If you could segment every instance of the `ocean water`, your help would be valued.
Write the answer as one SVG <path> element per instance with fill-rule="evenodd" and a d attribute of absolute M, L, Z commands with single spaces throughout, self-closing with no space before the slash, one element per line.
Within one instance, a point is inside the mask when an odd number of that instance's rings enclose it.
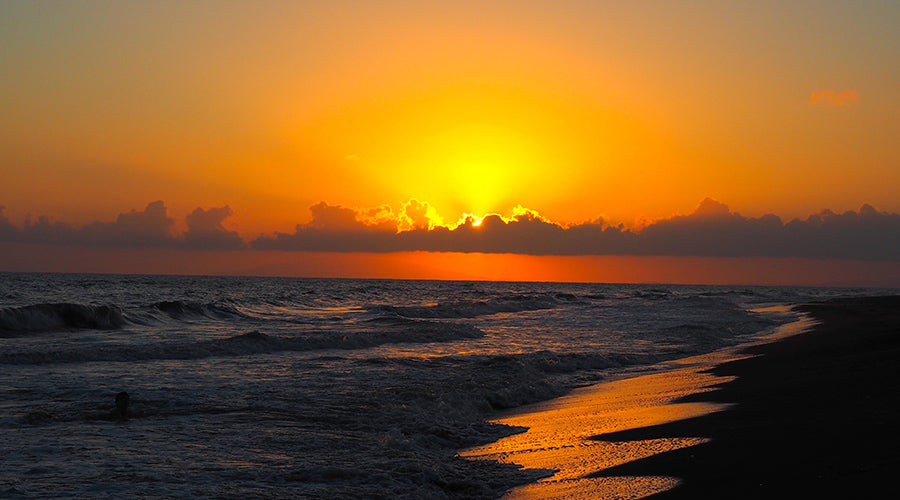
<path fill-rule="evenodd" d="M 535 479 L 534 472 L 507 465 L 461 459 L 456 452 L 522 430 L 485 423 L 499 410 L 555 397 L 615 373 L 644 370 L 663 361 L 712 351 L 763 336 L 795 317 L 778 306 L 842 296 L 871 295 L 879 291 L 854 289 L 317 279 L 31 274 L 0 274 L 0 498 L 183 498 L 496 498 L 510 487 Z M 115 415 L 115 395 L 126 390 L 132 399 L 126 420 Z"/>

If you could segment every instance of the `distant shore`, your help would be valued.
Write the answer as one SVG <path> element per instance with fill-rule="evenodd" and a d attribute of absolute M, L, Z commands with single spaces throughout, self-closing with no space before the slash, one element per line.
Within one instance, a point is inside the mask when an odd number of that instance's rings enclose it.
<path fill-rule="evenodd" d="M 678 487 L 651 496 L 655 499 L 700 498 L 879 498 L 896 486 L 895 474 L 900 466 L 900 411 L 897 399 L 900 394 L 900 295 L 832 300 L 796 307 L 820 322 L 808 332 L 768 344 L 750 347 L 745 352 L 759 356 L 724 363 L 711 370 L 712 375 L 737 378 L 719 385 L 718 390 L 690 395 L 677 401 L 734 404 L 729 409 L 694 418 L 596 436 L 597 441 L 617 442 L 679 437 L 706 437 L 709 442 L 652 456 L 594 472 L 590 477 L 663 476 L 680 478 Z"/>

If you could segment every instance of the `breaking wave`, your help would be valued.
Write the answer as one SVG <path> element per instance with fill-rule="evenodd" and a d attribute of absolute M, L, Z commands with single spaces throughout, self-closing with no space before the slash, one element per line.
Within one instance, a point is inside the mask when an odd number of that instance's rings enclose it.
<path fill-rule="evenodd" d="M 131 308 L 126 312 L 121 306 L 113 304 L 97 305 L 70 303 L 49 303 L 0 308 L 0 337 L 11 337 L 37 333 L 80 330 L 112 330 L 134 325 L 152 326 L 177 321 L 190 321 L 203 320 L 224 321 L 252 318 L 236 305 L 225 301 L 206 303 L 176 300 L 156 302 L 148 306 Z"/>
<path fill-rule="evenodd" d="M 181 320 L 188 319 L 200 319 L 204 318 L 208 319 L 223 320 L 246 317 L 235 305 L 226 302 L 204 303 L 177 300 L 175 301 L 161 301 L 153 304 L 153 308 L 167 315 L 173 319 Z"/>
<path fill-rule="evenodd" d="M 86 305 L 71 303 L 50 303 L 0 308 L 0 336 L 9 337 L 32 332 L 45 332 L 59 330 L 98 329 L 115 329 L 123 327 L 127 322 L 121 309 L 114 305 Z"/>

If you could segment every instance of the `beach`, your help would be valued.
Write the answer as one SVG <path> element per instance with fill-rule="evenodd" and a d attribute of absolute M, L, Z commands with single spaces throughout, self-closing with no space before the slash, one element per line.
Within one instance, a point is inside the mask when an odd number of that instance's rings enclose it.
<path fill-rule="evenodd" d="M 597 386 L 582 391 L 580 403 L 558 403 L 504 417 L 500 422 L 525 426 L 556 419 L 583 427 L 582 432 L 567 444 L 553 448 L 520 436 L 521 450 L 508 441 L 505 449 L 477 449 L 473 455 L 548 469 L 559 469 L 559 457 L 569 454 L 568 462 L 584 466 L 572 477 L 551 476 L 543 482 L 510 491 L 508 498 L 799 498 L 819 497 L 876 498 L 893 485 L 892 474 L 900 463 L 896 455 L 898 410 L 895 401 L 900 371 L 900 296 L 833 299 L 795 307 L 817 323 L 805 332 L 727 354 L 733 358 L 704 368 L 702 361 L 690 367 Z M 584 423 L 567 414 L 576 406 L 594 408 L 595 418 Z M 591 425 L 601 428 L 612 425 L 626 428 L 591 432 Z M 650 422 L 634 419 L 635 414 L 651 415 Z M 622 394 L 627 394 L 630 407 L 622 409 Z"/>

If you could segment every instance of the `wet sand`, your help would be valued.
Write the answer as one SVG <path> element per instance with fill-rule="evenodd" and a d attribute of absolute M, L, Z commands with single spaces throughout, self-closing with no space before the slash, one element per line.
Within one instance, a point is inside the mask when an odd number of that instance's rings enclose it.
<path fill-rule="evenodd" d="M 707 390 L 728 379 L 705 373 L 704 369 L 714 365 L 698 361 L 683 368 L 613 381 L 575 390 L 567 396 L 529 406 L 493 421 L 507 425 L 527 427 L 529 431 L 502 439 L 494 443 L 464 451 L 461 456 L 517 464 L 528 469 L 545 469 L 547 476 L 537 483 L 514 489 L 505 496 L 509 499 L 538 498 L 628 498 L 673 487 L 677 481 L 667 477 L 591 477 L 592 473 L 637 459 L 676 449 L 696 445 L 706 440 L 696 437 L 669 437 L 627 442 L 608 442 L 590 439 L 595 434 L 653 425 L 710 413 L 724 409 L 727 405 L 698 402 L 672 404 L 676 398 L 699 391 Z"/>
<path fill-rule="evenodd" d="M 773 498 L 822 497 L 879 498 L 894 487 L 893 473 L 900 467 L 897 399 L 900 387 L 900 296 L 838 300 L 797 307 L 821 323 L 808 332 L 736 352 L 727 352 L 685 361 L 683 368 L 598 385 L 496 420 L 503 423 L 529 427 L 530 431 L 461 454 L 467 456 L 520 464 L 528 468 L 551 469 L 543 481 L 511 491 L 509 498 L 702 498 Z"/>
<path fill-rule="evenodd" d="M 701 436 L 710 438 L 710 442 L 685 450 L 678 450 L 593 473 L 595 477 L 626 475 L 663 475 L 681 478 L 682 484 L 653 498 L 880 498 L 897 487 L 894 475 L 900 466 L 900 429 L 900 411 L 897 399 L 900 394 L 900 296 L 837 300 L 798 307 L 822 323 L 809 332 L 768 344 L 747 349 L 762 356 L 725 363 L 712 370 L 713 375 L 738 377 L 714 392 L 689 396 L 685 400 L 736 404 L 727 411 L 684 421 L 597 436 L 604 441 L 642 440 L 662 436 Z"/>

